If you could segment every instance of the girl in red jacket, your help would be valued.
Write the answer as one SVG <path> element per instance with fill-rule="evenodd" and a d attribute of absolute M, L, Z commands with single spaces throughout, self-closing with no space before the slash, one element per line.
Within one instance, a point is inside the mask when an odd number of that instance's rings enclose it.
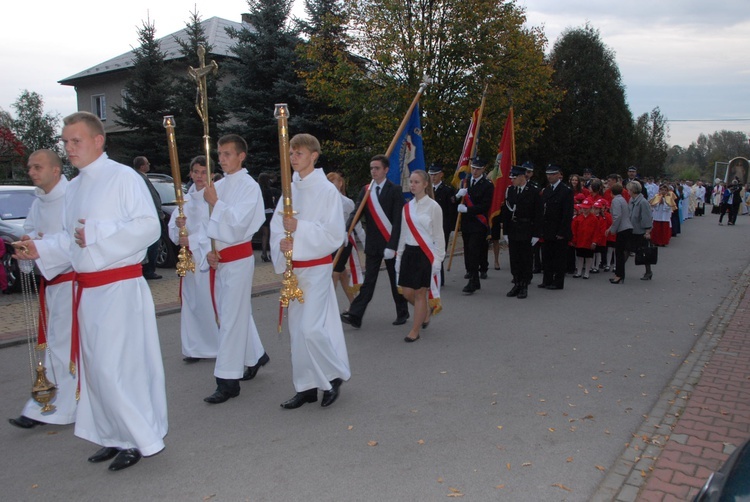
<path fill-rule="evenodd" d="M 596 238 L 600 225 L 599 219 L 591 213 L 593 202 L 588 198 L 579 204 L 579 214 L 574 218 L 572 223 L 573 239 L 573 244 L 575 248 L 577 260 L 576 265 L 576 273 L 572 276 L 575 278 L 582 277 L 585 279 L 589 279 L 589 271 L 588 267 L 591 263 L 596 245 Z"/>

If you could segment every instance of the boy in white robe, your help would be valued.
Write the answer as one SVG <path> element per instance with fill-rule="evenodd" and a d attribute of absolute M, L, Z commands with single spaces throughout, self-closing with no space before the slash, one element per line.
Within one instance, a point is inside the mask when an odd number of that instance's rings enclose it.
<path fill-rule="evenodd" d="M 209 216 L 208 205 L 203 198 L 203 191 L 207 182 L 207 170 L 205 156 L 198 156 L 191 161 L 190 175 L 194 183 L 186 194 L 183 209 L 184 217 L 180 219 L 178 210 L 172 213 L 168 226 L 170 238 L 177 245 L 186 246 L 191 253 L 195 267 L 195 272 L 188 271 L 181 281 L 181 322 L 180 326 L 183 360 L 188 363 L 196 362 L 201 358 L 215 358 L 218 351 L 218 328 L 213 310 L 210 288 L 210 276 L 207 255 L 211 248 L 209 239 L 206 232 Z M 178 234 L 183 227 L 187 228 L 188 235 L 182 237 Z"/>
<path fill-rule="evenodd" d="M 335 186 L 328 181 L 322 169 L 315 169 L 314 165 L 320 154 L 320 145 L 316 138 L 308 134 L 297 134 L 290 140 L 291 164 L 295 172 L 292 185 L 292 202 L 296 217 L 282 217 L 283 199 L 279 204 L 271 222 L 271 255 L 275 270 L 280 275 L 286 268 L 284 252 L 292 250 L 294 270 L 304 295 L 304 303 L 294 301 L 289 304 L 288 313 L 295 396 L 280 405 L 286 409 L 293 409 L 318 400 L 318 389 L 324 390 L 321 405 L 326 408 L 338 398 L 340 385 L 351 377 L 346 346 L 332 279 L 332 253 L 336 252 L 345 236 L 345 231 L 341 198 Z M 286 238 L 284 230 L 292 232 L 292 238 Z"/>
<path fill-rule="evenodd" d="M 150 290 L 143 276 L 141 266 L 147 247 L 161 236 L 160 224 L 145 184 L 131 168 L 110 160 L 104 152 L 105 134 L 101 121 L 89 112 L 77 112 L 65 118 L 62 137 L 70 162 L 81 171 L 69 184 L 65 198 L 63 232 L 37 240 L 24 241 L 16 247 L 16 258 L 34 259 L 45 278 L 52 278 L 72 266 L 76 273 L 77 298 L 81 299 L 76 310 L 80 332 L 73 331 L 72 351 L 80 350 L 80 357 L 74 352 L 72 361 L 80 377 L 80 398 L 77 410 L 75 434 L 103 447 L 87 460 L 96 463 L 114 458 L 108 470 L 117 471 L 132 466 L 143 456 L 154 455 L 163 449 L 168 427 L 165 382 L 153 301 Z"/>
<path fill-rule="evenodd" d="M 216 252 L 209 252 L 207 256 L 209 265 L 215 270 L 214 292 L 216 309 L 220 323 L 219 330 L 219 345 L 214 374 L 217 385 L 216 392 L 203 400 L 211 404 L 220 404 L 240 394 L 240 381 L 253 379 L 260 368 L 270 360 L 263 347 L 253 318 L 251 300 L 254 266 L 251 239 L 265 220 L 264 206 L 259 185 L 242 166 L 247 154 L 247 144 L 241 136 L 230 134 L 219 139 L 218 146 L 219 161 L 225 176 L 215 184 L 204 188 L 204 199 L 213 208 L 207 229 L 208 238 L 215 239 Z"/>
<path fill-rule="evenodd" d="M 44 423 L 60 425 L 75 423 L 77 401 L 75 396 L 77 380 L 69 371 L 72 316 L 72 268 L 68 267 L 65 271 L 51 281 L 46 281 L 44 286 L 40 285 L 40 298 L 43 293 L 45 311 L 42 315 L 48 315 L 46 322 L 46 329 L 42 328 L 40 342 L 46 339 L 45 359 L 48 379 L 52 380 L 57 387 L 56 396 L 51 402 L 55 407 L 54 412 L 42 414 L 42 406 L 31 398 L 27 402 L 20 417 L 8 420 L 13 425 L 23 428 L 30 428 Z M 27 165 L 29 175 L 36 188 L 37 199 L 33 203 L 24 224 L 25 234 L 21 240 L 40 239 L 47 234 L 51 235 L 62 231 L 65 197 L 68 181 L 62 174 L 62 163 L 57 153 L 50 150 L 38 150 L 30 155 Z"/>

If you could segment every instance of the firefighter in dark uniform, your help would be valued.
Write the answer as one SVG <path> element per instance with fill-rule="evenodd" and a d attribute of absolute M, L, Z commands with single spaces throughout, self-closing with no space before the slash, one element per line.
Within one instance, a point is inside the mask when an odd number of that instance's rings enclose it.
<path fill-rule="evenodd" d="M 534 170 L 533 162 L 527 161 L 522 164 L 522 166 L 525 170 L 525 175 L 529 188 L 535 190 L 541 194 L 541 189 L 538 183 L 533 180 Z M 536 242 L 533 246 L 533 265 L 532 270 L 534 274 L 540 273 L 542 272 L 541 249 L 541 242 Z"/>
<path fill-rule="evenodd" d="M 446 247 L 446 252 L 449 244 L 449 238 L 451 233 L 454 229 L 457 215 L 456 208 L 456 190 L 450 185 L 443 182 L 443 169 L 439 164 L 433 163 L 428 170 L 433 187 L 434 199 L 442 209 L 443 219 L 443 229 Z M 442 264 L 441 267 L 441 286 L 444 285 L 444 272 Z"/>
<path fill-rule="evenodd" d="M 542 192 L 542 201 L 544 206 L 543 227 L 542 236 L 544 240 L 542 248 L 543 281 L 538 287 L 553 290 L 560 290 L 564 288 L 564 281 L 567 265 L 568 243 L 572 237 L 572 222 L 574 210 L 574 200 L 572 190 L 562 182 L 562 172 L 560 168 L 550 164 L 546 170 L 548 184 Z"/>
<path fill-rule="evenodd" d="M 467 294 L 472 294 L 481 287 L 480 282 L 480 268 L 487 259 L 488 247 L 487 235 L 489 230 L 488 213 L 492 202 L 494 187 L 493 183 L 484 176 L 486 162 L 477 157 L 471 160 L 471 176 L 464 179 L 465 186 L 458 191 L 456 197 L 461 199 L 456 211 L 462 214 L 461 227 L 464 249 L 464 259 L 469 281 L 462 291 Z"/>
<path fill-rule="evenodd" d="M 513 184 L 507 188 L 504 206 L 501 211 L 501 219 L 504 232 L 508 240 L 511 272 L 513 279 L 513 288 L 507 293 L 508 297 L 526 298 L 528 294 L 528 287 L 532 278 L 533 245 L 537 243 L 541 235 L 543 210 L 541 196 L 538 190 L 528 184 L 525 175 L 525 168 L 514 166 L 509 174 Z"/>

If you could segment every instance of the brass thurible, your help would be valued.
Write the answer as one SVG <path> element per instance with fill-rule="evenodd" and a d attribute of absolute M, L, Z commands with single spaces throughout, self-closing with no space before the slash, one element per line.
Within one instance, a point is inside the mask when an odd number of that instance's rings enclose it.
<path fill-rule="evenodd" d="M 56 407 L 49 403 L 55 398 L 57 391 L 57 386 L 48 380 L 45 368 L 41 361 L 39 361 L 36 368 L 36 378 L 32 388 L 31 394 L 34 401 L 42 405 L 41 413 L 46 413 L 54 411 Z"/>
<path fill-rule="evenodd" d="M 184 207 L 184 196 L 182 188 L 182 183 L 174 130 L 176 123 L 173 115 L 164 116 L 163 124 L 166 129 L 169 154 L 175 193 L 176 202 L 178 209 L 178 216 L 184 219 L 183 205 Z M 176 272 L 179 277 L 184 277 L 188 271 L 195 272 L 195 265 L 192 254 L 188 247 L 181 245 L 176 266 Z M 179 229 L 179 237 L 187 237 L 189 233 L 185 225 Z"/>
<path fill-rule="evenodd" d="M 294 215 L 292 203 L 291 170 L 288 125 L 289 111 L 286 103 L 275 104 L 274 116 L 277 120 L 278 125 L 281 179 L 281 184 L 283 207 L 281 214 L 285 217 Z M 286 267 L 283 277 L 280 293 L 280 313 L 278 329 L 281 333 L 282 315 L 283 309 L 288 307 L 290 302 L 295 300 L 304 303 L 303 292 L 298 286 L 298 280 L 293 270 L 293 251 L 284 252 Z M 293 233 L 285 230 L 285 237 L 291 239 Z"/>

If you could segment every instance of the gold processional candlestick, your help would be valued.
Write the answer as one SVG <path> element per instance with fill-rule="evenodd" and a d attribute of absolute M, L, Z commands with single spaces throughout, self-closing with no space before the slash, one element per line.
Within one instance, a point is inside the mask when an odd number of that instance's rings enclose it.
<path fill-rule="evenodd" d="M 166 129 L 169 154 L 177 207 L 179 218 L 184 218 L 183 205 L 184 207 L 184 196 L 182 188 L 182 182 L 174 130 L 176 123 L 173 115 L 164 116 L 163 124 Z M 184 277 L 188 271 L 195 272 L 195 264 L 191 253 L 187 246 L 181 245 L 176 266 L 176 272 L 179 277 Z M 180 238 L 188 236 L 188 231 L 185 225 L 179 229 L 179 234 Z"/>
<path fill-rule="evenodd" d="M 213 175 L 212 162 L 210 152 L 211 139 L 209 133 L 208 98 L 206 76 L 210 74 L 216 75 L 218 71 L 218 65 L 213 59 L 207 67 L 205 60 L 206 49 L 201 44 L 198 48 L 198 55 L 200 66 L 197 68 L 189 67 L 188 74 L 193 78 L 197 85 L 196 98 L 196 110 L 203 124 L 203 148 L 206 159 L 207 175 L 207 186 L 212 186 L 213 182 Z M 211 243 L 212 251 L 216 252 L 215 240 L 211 238 Z M 209 216 L 213 208 L 209 205 Z"/>
<path fill-rule="evenodd" d="M 290 153 L 288 127 L 289 110 L 286 103 L 275 105 L 274 116 L 278 122 L 281 182 L 283 209 L 281 214 L 285 217 L 293 216 L 291 178 Z M 298 286 L 298 280 L 293 271 L 293 252 L 290 250 L 283 253 L 286 261 L 286 269 L 283 275 L 282 286 L 280 293 L 280 300 L 279 333 L 281 329 L 283 309 L 288 308 L 290 301 L 297 300 L 303 304 L 303 292 Z M 292 239 L 292 232 L 285 230 L 285 238 Z"/>

